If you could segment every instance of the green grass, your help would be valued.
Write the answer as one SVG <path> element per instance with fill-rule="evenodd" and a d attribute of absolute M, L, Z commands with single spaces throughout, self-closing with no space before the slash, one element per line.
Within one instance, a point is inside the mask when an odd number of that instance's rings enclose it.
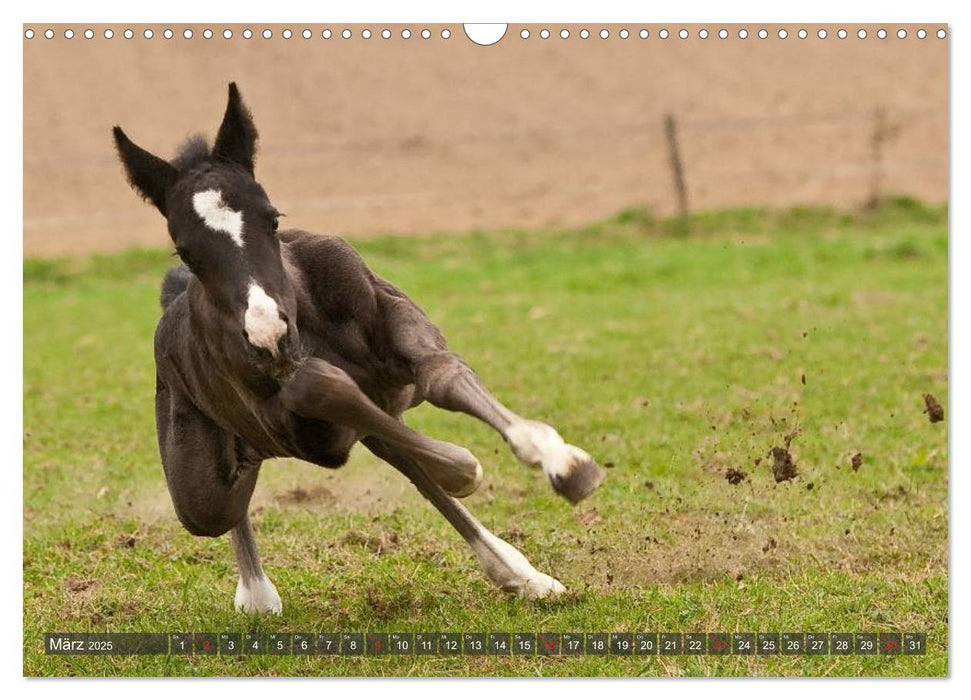
<path fill-rule="evenodd" d="M 284 600 L 284 615 L 263 619 L 234 614 L 235 567 L 228 541 L 193 538 L 180 528 L 169 503 L 154 437 L 152 340 L 161 274 L 173 261 L 164 251 L 81 259 L 24 262 L 24 673 L 44 675 L 946 675 L 948 639 L 947 421 L 931 425 L 923 411 L 923 392 L 948 405 L 947 210 L 899 199 L 871 212 L 737 210 L 696 216 L 685 226 L 636 210 L 582 229 L 368 240 L 355 244 L 372 266 L 412 295 L 499 397 L 519 413 L 547 421 L 610 468 L 600 493 L 576 509 L 555 496 L 541 475 L 518 464 L 496 435 L 467 417 L 422 407 L 408 415 L 416 429 L 470 447 L 485 465 L 486 482 L 467 502 L 480 519 L 570 589 L 559 601 L 534 603 L 508 598 L 490 586 L 464 543 L 399 474 L 357 447 L 347 467 L 333 472 L 286 459 L 265 465 L 252 509 L 265 564 Z M 920 631 L 929 634 L 925 657 L 473 657 L 355 658 L 57 657 L 43 655 L 42 638 L 47 631 L 374 631 Z M 776 485 L 766 454 L 797 429 L 791 448 L 800 476 Z M 747 471 L 749 479 L 733 486 L 723 476 L 729 466 Z M 855 452 L 864 458 L 858 472 L 850 467 Z"/>

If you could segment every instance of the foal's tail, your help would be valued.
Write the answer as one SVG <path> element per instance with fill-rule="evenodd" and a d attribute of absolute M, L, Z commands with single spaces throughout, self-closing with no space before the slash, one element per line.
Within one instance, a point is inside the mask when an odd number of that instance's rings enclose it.
<path fill-rule="evenodd" d="M 163 280 L 160 299 L 163 310 L 169 306 L 175 299 L 185 291 L 192 276 L 191 272 L 184 264 L 167 271 Z"/>

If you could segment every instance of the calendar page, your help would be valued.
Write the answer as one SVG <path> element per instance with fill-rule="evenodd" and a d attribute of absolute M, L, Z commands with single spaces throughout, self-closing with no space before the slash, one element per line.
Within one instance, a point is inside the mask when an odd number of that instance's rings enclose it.
<path fill-rule="evenodd" d="M 949 239 L 949 25 L 942 23 L 208 23 L 81 23 L 23 24 L 23 675 L 28 676 L 948 676 Z"/>

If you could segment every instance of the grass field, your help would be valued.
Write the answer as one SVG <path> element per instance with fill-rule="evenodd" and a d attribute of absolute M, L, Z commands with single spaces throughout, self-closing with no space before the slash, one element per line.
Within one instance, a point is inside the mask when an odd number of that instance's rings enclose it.
<path fill-rule="evenodd" d="M 27 260 L 24 267 L 24 669 L 26 675 L 945 675 L 948 671 L 948 421 L 931 423 L 923 407 L 926 392 L 948 407 L 947 211 L 900 199 L 865 214 L 806 209 L 777 212 L 742 210 L 695 216 L 686 227 L 634 210 L 581 230 L 485 233 L 368 240 L 356 244 L 371 266 L 412 295 L 499 397 L 519 413 L 549 422 L 609 468 L 600 492 L 577 508 L 556 497 L 540 474 L 518 464 L 495 433 L 466 417 L 422 407 L 408 415 L 414 428 L 469 447 L 483 463 L 487 480 L 466 502 L 485 525 L 520 548 L 535 566 L 561 579 L 570 592 L 554 603 L 511 600 L 490 586 L 465 544 L 400 475 L 359 447 L 342 470 L 330 471 L 286 459 L 265 465 L 252 509 L 265 565 L 285 601 L 283 616 L 262 619 L 234 614 L 235 565 L 228 539 L 194 539 L 180 527 L 168 501 L 154 435 L 152 342 L 160 277 L 172 261 L 164 251 L 56 261 Z M 42 652 L 45 631 L 253 631 L 305 632 L 919 631 L 928 633 L 927 656 L 615 657 L 53 657 Z M 799 476 L 776 484 L 769 452 L 788 441 Z M 725 479 L 729 468 L 747 472 L 737 485 Z"/>

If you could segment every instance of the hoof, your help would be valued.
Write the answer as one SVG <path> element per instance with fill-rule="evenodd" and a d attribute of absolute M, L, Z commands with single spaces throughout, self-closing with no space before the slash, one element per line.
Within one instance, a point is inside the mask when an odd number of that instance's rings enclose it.
<path fill-rule="evenodd" d="M 265 614 L 282 614 L 282 601 L 273 583 L 264 575 L 262 578 L 249 581 L 248 583 L 244 583 L 243 578 L 239 579 L 235 596 L 235 608 L 237 612 Z"/>
<path fill-rule="evenodd" d="M 451 489 L 448 486 L 442 485 L 444 490 L 452 496 L 456 498 L 464 498 L 475 492 L 479 487 L 483 480 L 483 470 L 480 463 L 476 460 L 474 478 L 470 481 L 466 481 L 465 485 L 459 484 Z"/>
<path fill-rule="evenodd" d="M 550 481 L 553 488 L 556 492 L 575 505 L 592 494 L 600 486 L 606 475 L 606 471 L 595 462 L 591 456 L 584 451 L 571 445 L 566 445 L 570 458 L 565 469 L 559 472 L 550 474 Z"/>
<path fill-rule="evenodd" d="M 536 570 L 516 548 L 487 531 L 483 530 L 479 532 L 479 538 L 472 543 L 472 547 L 490 580 L 503 591 L 533 600 L 553 598 L 565 592 L 565 587 L 557 580 Z"/>
<path fill-rule="evenodd" d="M 521 420 L 509 427 L 504 435 L 519 460 L 531 466 L 541 466 L 556 492 L 575 504 L 592 494 L 604 480 L 606 473 L 593 459 L 590 455 L 581 449 L 565 443 L 560 435 L 550 426 L 535 420 Z"/>
<path fill-rule="evenodd" d="M 463 498 L 475 492 L 483 481 L 483 469 L 479 462 L 469 450 L 451 443 L 437 442 L 435 452 L 419 456 L 419 462 L 427 475 L 452 497 Z"/>
<path fill-rule="evenodd" d="M 521 596 L 529 600 L 542 600 L 553 599 L 566 592 L 565 587 L 557 580 L 545 574 L 539 574 L 538 578 L 528 580 L 524 586 L 515 592 Z"/>

